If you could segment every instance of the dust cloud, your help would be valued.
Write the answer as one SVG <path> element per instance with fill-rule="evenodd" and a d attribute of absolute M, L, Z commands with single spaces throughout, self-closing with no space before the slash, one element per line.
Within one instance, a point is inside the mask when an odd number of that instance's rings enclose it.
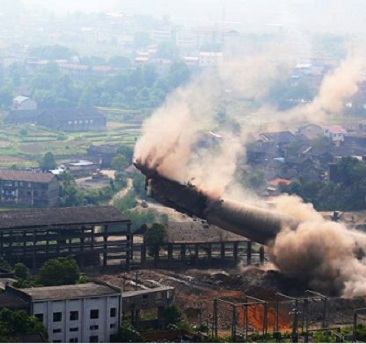
<path fill-rule="evenodd" d="M 341 295 L 347 298 L 366 295 L 366 234 L 346 228 L 343 224 L 324 220 L 322 216 L 315 211 L 310 204 L 305 204 L 298 197 L 282 196 L 277 201 L 277 209 L 282 212 L 285 208 L 287 214 L 302 221 L 295 231 L 284 227 L 267 249 L 271 262 L 279 270 L 288 276 L 304 281 L 313 289 L 336 295 Z"/>
<path fill-rule="evenodd" d="M 286 123 L 297 119 L 319 122 L 341 111 L 344 101 L 356 93 L 361 74 L 361 64 L 353 57 L 348 58 L 330 74 L 324 78 L 318 94 L 310 104 L 301 105 L 286 112 L 278 112 L 266 106 L 258 110 L 255 116 L 251 116 L 252 123 L 237 123 L 236 131 L 221 131 L 221 144 L 214 150 L 202 149 L 195 150 L 194 147 L 202 133 L 220 128 L 217 117 L 225 93 L 228 89 L 242 95 L 243 98 L 261 99 L 266 92 L 265 87 L 278 71 L 270 65 L 269 59 L 263 56 L 256 59 L 247 58 L 220 65 L 219 69 L 195 78 L 187 85 L 173 92 L 167 99 L 164 105 L 153 114 L 143 125 L 143 135 L 136 145 L 134 159 L 140 163 L 158 171 L 163 176 L 184 183 L 193 183 L 201 190 L 217 198 L 222 197 L 232 185 L 238 185 L 235 179 L 238 157 L 245 155 L 244 147 L 248 133 L 255 131 L 258 126 L 253 123 L 260 118 L 260 123 L 277 121 Z M 299 219 L 301 223 L 296 230 L 284 227 L 268 247 L 268 253 L 272 263 L 285 274 L 308 282 L 311 288 L 352 297 L 366 294 L 366 262 L 365 257 L 366 235 L 347 229 L 341 224 L 324 220 L 311 206 L 291 197 L 281 197 L 275 201 L 277 210 Z M 242 192 L 235 191 L 241 196 L 247 194 L 246 189 Z M 257 73 L 259 79 L 254 78 Z"/>

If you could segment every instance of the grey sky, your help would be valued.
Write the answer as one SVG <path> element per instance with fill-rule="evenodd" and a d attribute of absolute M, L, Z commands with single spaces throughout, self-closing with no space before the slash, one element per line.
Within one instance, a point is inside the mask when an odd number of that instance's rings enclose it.
<path fill-rule="evenodd" d="M 295 26 L 302 29 L 314 31 L 337 31 L 357 33 L 363 31 L 366 17 L 366 0 L 360 0 L 239 0 L 87 0 L 21 0 L 27 8 L 38 6 L 60 13 L 79 11 L 95 12 L 106 11 L 120 11 L 130 14 L 147 14 L 159 17 L 167 15 L 173 20 L 199 22 L 216 22 L 220 21 L 239 22 L 245 25 L 255 25 L 278 24 L 286 26 Z"/>

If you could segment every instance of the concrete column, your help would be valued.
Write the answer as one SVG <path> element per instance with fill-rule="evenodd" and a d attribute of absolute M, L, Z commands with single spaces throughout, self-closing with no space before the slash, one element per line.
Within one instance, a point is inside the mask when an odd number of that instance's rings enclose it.
<path fill-rule="evenodd" d="M 234 242 L 233 245 L 233 255 L 234 261 L 237 261 L 238 259 L 238 242 Z"/>
<path fill-rule="evenodd" d="M 259 250 L 259 252 L 260 264 L 263 265 L 264 263 L 264 259 L 265 261 L 264 256 L 264 246 L 261 246 Z"/>
<path fill-rule="evenodd" d="M 247 264 L 250 265 L 251 265 L 252 248 L 252 243 L 253 242 L 249 241 L 247 243 Z"/>

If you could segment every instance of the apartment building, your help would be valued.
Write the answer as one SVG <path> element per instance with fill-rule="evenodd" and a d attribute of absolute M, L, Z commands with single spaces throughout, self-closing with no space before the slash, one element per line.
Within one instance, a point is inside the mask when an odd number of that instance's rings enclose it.
<path fill-rule="evenodd" d="M 11 206 L 16 205 L 22 205 L 40 207 L 52 207 L 57 205 L 59 201 L 60 187 L 59 181 L 57 179 L 52 173 L 41 173 L 29 171 L 7 170 L 0 170 L 0 205 L 7 205 Z"/>

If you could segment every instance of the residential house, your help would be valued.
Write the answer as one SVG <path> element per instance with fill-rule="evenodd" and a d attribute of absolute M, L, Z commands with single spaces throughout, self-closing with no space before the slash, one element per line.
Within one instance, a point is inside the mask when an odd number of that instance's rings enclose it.
<path fill-rule="evenodd" d="M 91 145 L 87 150 L 88 156 L 91 160 L 96 161 L 100 164 L 101 168 L 110 168 L 111 166 L 112 159 L 117 155 L 117 151 L 119 146 L 115 145 L 107 145 L 95 146 Z"/>
<path fill-rule="evenodd" d="M 301 127 L 297 130 L 297 134 L 305 137 L 310 140 L 324 136 L 324 131 L 322 126 L 315 124 L 309 124 Z"/>
<path fill-rule="evenodd" d="M 15 206 L 22 205 L 38 207 L 52 207 L 58 205 L 60 190 L 60 184 L 56 177 L 50 173 L 40 173 L 29 171 L 7 170 L 0 170 L 0 205 Z"/>
<path fill-rule="evenodd" d="M 82 109 L 54 109 L 48 110 L 40 114 L 37 119 L 37 123 L 46 127 L 50 128 L 54 130 L 58 130 L 71 132 L 86 131 L 106 131 L 106 119 L 104 115 L 95 108 L 84 108 Z"/>
<path fill-rule="evenodd" d="M 344 141 L 344 137 L 347 132 L 341 125 L 334 125 L 332 126 L 323 126 L 324 134 L 324 136 L 329 138 L 334 144 L 339 145 Z"/>
<path fill-rule="evenodd" d="M 278 149 L 278 157 L 282 157 L 286 156 L 287 152 L 287 146 L 292 143 L 296 141 L 296 136 L 292 133 L 289 131 L 282 131 L 280 132 L 262 133 L 258 135 L 257 141 L 273 146 L 276 146 Z"/>
<path fill-rule="evenodd" d="M 85 131 L 106 131 L 106 119 L 104 115 L 95 108 L 76 108 L 74 109 L 62 109 L 16 110 L 10 111 L 8 115 L 5 118 L 5 123 L 10 124 L 19 124 L 32 123 L 50 128 L 50 129 L 70 132 Z"/>
<path fill-rule="evenodd" d="M 37 104 L 35 101 L 28 97 L 24 96 L 18 96 L 14 98 L 12 104 L 12 109 L 15 110 L 33 110 L 37 109 Z"/>
<path fill-rule="evenodd" d="M 49 337 L 49 341 L 55 343 L 74 343 L 81 342 L 85 343 L 102 342 L 112 342 L 119 329 L 121 312 L 121 292 L 119 288 L 102 283 L 97 283 L 92 282 L 83 284 L 42 287 L 18 289 L 10 286 L 6 287 L 5 293 L 16 295 L 29 303 L 30 314 L 34 316 L 40 320 L 48 330 Z"/>

